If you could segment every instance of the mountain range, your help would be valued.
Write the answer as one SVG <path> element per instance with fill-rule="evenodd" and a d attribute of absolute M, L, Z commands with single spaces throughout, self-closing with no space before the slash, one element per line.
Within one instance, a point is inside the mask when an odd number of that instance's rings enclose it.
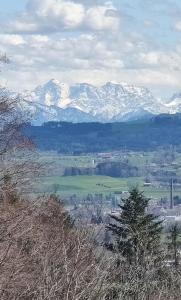
<path fill-rule="evenodd" d="M 22 111 L 27 111 L 31 114 L 33 123 L 39 125 L 45 122 L 52 121 L 83 122 L 116 122 L 129 121 L 141 119 L 147 119 L 155 115 L 158 115 L 164 113 L 173 114 L 181 112 L 181 93 L 174 94 L 172 98 L 166 101 L 156 98 L 146 87 L 139 87 L 123 83 L 118 84 L 118 83 L 109 82 L 104 85 L 97 87 L 87 83 L 83 83 L 71 85 L 65 84 L 53 79 L 41 85 L 31 91 L 24 91 L 19 97 L 19 104 Z"/>

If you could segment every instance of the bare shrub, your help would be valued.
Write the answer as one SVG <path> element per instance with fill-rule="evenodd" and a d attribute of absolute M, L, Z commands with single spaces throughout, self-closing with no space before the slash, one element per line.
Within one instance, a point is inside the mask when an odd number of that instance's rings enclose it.
<path fill-rule="evenodd" d="M 103 267 L 101 257 L 96 253 L 91 245 L 86 232 L 82 230 L 75 228 L 67 214 L 59 203 L 53 197 L 52 199 L 41 201 L 39 200 L 38 204 L 31 205 L 25 201 L 12 204 L 0 203 L 0 271 L 1 275 L 0 280 L 0 299 L 60 299 L 64 300 L 103 299 L 105 294 L 104 285 L 107 274 Z"/>

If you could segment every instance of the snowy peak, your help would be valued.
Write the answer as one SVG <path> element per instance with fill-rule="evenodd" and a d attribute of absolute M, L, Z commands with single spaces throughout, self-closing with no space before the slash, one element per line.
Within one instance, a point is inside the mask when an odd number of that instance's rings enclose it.
<path fill-rule="evenodd" d="M 154 97 L 148 89 L 144 87 L 139 87 L 124 83 L 108 82 L 101 86 L 96 86 L 86 83 L 79 83 L 72 85 L 62 83 L 52 78 L 51 80 L 39 86 L 32 91 L 26 91 L 22 94 L 23 104 L 25 108 L 29 107 L 34 116 L 36 115 L 36 123 L 40 122 L 40 123 L 52 120 L 57 121 L 84 122 L 96 121 L 101 122 L 110 122 L 135 120 L 145 118 L 164 113 L 174 113 L 181 112 L 181 93 L 176 94 L 167 102 L 163 102 L 159 99 Z"/>
<path fill-rule="evenodd" d="M 73 109 L 74 113 L 83 112 L 88 119 L 92 118 L 97 121 L 104 122 L 115 121 L 113 120 L 120 121 L 126 119 L 130 116 L 130 118 L 137 118 L 143 114 L 154 115 L 154 114 L 167 113 L 169 108 L 161 103 L 160 101 L 153 96 L 149 90 L 143 87 L 138 87 L 124 83 L 120 83 L 109 82 L 99 87 L 86 83 L 79 83 L 70 86 L 64 83 L 60 83 L 58 80 L 52 79 L 44 84 L 37 87 L 34 91 L 24 94 L 24 98 L 28 101 L 41 104 L 52 109 L 63 109 L 65 114 L 67 109 Z M 73 119 L 73 114 L 71 120 Z M 76 121 L 77 117 L 75 117 Z"/>
<path fill-rule="evenodd" d="M 58 80 L 52 79 L 51 80 L 44 84 L 40 86 L 39 86 L 33 91 L 32 96 L 32 100 L 41 104 L 48 106 L 56 106 L 62 108 L 66 107 L 69 102 L 69 87 L 67 84 L 61 83 Z"/>

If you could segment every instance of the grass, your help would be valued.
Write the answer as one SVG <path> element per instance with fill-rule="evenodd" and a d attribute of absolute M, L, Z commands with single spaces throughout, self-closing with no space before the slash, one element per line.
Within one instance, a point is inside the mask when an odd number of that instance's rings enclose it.
<path fill-rule="evenodd" d="M 42 178 L 42 182 L 39 186 L 39 190 L 42 191 L 52 192 L 56 189 L 61 196 L 69 196 L 75 194 L 80 195 L 86 195 L 89 193 L 98 193 L 107 194 L 129 190 L 131 186 L 138 186 L 140 190 L 144 191 L 146 196 L 149 197 L 160 199 L 164 197 L 170 198 L 169 188 L 161 188 L 152 186 L 148 187 L 144 187 L 144 179 L 140 177 L 128 178 L 114 178 L 106 176 L 77 176 L 61 177 L 61 172 L 65 167 L 93 167 L 93 159 L 95 159 L 96 163 L 101 162 L 101 158 L 96 156 L 96 154 L 88 155 L 77 156 L 65 155 L 58 154 L 54 152 L 42 152 L 39 159 L 43 163 L 47 163 L 51 166 L 53 166 L 53 172 L 51 172 L 50 176 Z M 154 158 L 158 156 L 158 152 L 130 152 L 128 155 L 128 159 L 132 165 L 137 166 L 141 169 L 145 167 L 145 165 L 152 163 Z M 171 164 L 165 167 L 155 166 L 163 171 L 169 169 L 176 172 L 178 179 L 181 175 L 181 154 L 177 153 L 174 163 L 178 164 L 175 167 Z M 176 190 L 173 194 L 181 196 L 181 190 Z M 55 174 L 59 174 L 60 176 L 55 176 Z"/>
<path fill-rule="evenodd" d="M 157 198 L 159 199 L 162 197 L 169 197 L 169 190 L 157 187 L 144 187 L 144 179 L 140 177 L 124 178 L 114 178 L 106 176 L 70 176 L 66 177 L 56 176 L 52 176 L 43 178 L 42 187 L 45 191 L 46 190 L 53 192 L 55 188 L 56 188 L 61 196 L 69 196 L 73 194 L 82 195 L 86 195 L 89 193 L 98 193 L 107 194 L 117 192 L 125 191 L 129 190 L 132 186 L 138 186 L 139 189 L 144 192 L 147 197 Z M 174 193 L 181 196 L 181 191 L 179 190 Z"/>
<path fill-rule="evenodd" d="M 136 183 L 136 184 L 140 182 L 140 179 L 130 178 L 122 179 L 114 178 L 106 176 L 70 176 L 64 177 L 55 176 L 51 177 L 46 177 L 43 181 L 43 185 L 46 190 L 46 187 L 52 187 L 52 189 L 56 186 L 58 186 L 59 193 L 61 194 L 65 192 L 67 193 L 65 194 L 71 194 L 75 192 L 77 193 L 79 191 L 80 194 L 85 193 L 92 193 L 90 192 L 99 193 L 108 193 L 118 191 L 126 190 L 130 187 Z"/>

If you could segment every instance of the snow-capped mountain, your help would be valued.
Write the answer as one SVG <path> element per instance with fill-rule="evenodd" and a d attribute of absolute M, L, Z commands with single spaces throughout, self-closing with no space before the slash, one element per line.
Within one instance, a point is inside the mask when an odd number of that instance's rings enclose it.
<path fill-rule="evenodd" d="M 41 86 L 38 86 L 34 91 L 30 92 L 25 92 L 24 95 L 27 100 L 36 102 L 42 104 L 46 106 L 56 106 L 62 108 L 69 104 L 70 101 L 68 97 L 69 97 L 69 89 L 68 85 L 61 83 L 54 79 L 53 79 Z"/>
<path fill-rule="evenodd" d="M 168 108 L 169 112 L 169 113 L 174 114 L 179 112 L 180 114 L 181 110 L 181 93 L 178 93 L 173 95 L 168 103 L 166 103 L 166 107 Z"/>
<path fill-rule="evenodd" d="M 159 100 L 152 95 L 149 90 L 143 87 L 137 87 L 130 85 L 124 83 L 120 84 L 109 82 L 102 86 L 98 87 L 85 83 L 77 84 L 69 86 L 66 84 L 60 83 L 56 80 L 53 79 L 48 82 L 38 87 L 33 91 L 24 93 L 23 98 L 32 105 L 36 107 L 36 119 L 40 119 L 40 121 L 51 120 L 56 120 L 78 122 L 76 121 L 82 122 L 99 121 L 101 122 L 124 121 L 168 112 L 168 108 Z M 41 106 L 41 117 L 38 117 L 38 109 L 37 104 Z"/>
<path fill-rule="evenodd" d="M 34 123 L 40 124 L 44 122 L 51 121 L 87 122 L 93 122 L 97 121 L 102 122 L 110 122 L 136 120 L 143 118 L 148 118 L 154 115 L 165 113 L 174 113 L 181 112 L 181 94 L 175 94 L 169 101 L 164 102 L 154 97 L 148 89 L 143 87 L 138 87 L 124 83 L 119 84 L 117 83 L 109 82 L 102 86 L 98 87 L 85 83 L 70 85 L 64 84 L 54 79 L 53 79 L 31 91 L 25 91 L 21 96 L 20 106 L 22 110 L 28 110 L 32 116 Z"/>

